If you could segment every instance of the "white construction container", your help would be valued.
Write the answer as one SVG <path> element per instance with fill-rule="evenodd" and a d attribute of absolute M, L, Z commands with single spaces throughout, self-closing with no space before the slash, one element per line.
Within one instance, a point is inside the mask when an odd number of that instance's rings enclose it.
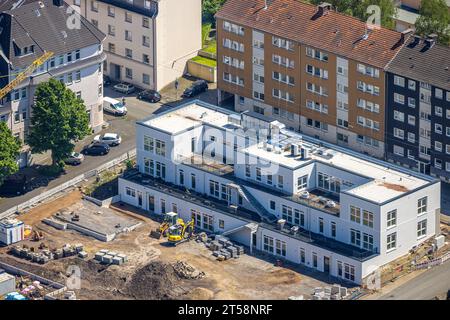
<path fill-rule="evenodd" d="M 11 275 L 6 273 L 2 273 L 1 275 L 0 273 L 0 296 L 3 296 L 9 293 L 16 291 L 15 277 Z"/>
<path fill-rule="evenodd" d="M 9 245 L 24 240 L 24 223 L 16 219 L 6 219 L 1 221 L 0 222 L 0 242 L 6 245 Z"/>

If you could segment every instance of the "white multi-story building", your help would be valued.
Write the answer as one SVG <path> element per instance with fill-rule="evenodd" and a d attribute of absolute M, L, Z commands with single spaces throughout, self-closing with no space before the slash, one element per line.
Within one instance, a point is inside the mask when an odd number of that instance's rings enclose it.
<path fill-rule="evenodd" d="M 107 60 L 105 64 L 105 72 L 114 80 L 128 82 L 142 88 L 159 90 L 184 74 L 187 61 L 196 55 L 202 47 L 201 32 L 201 23 L 202 1 L 196 0 L 65 0 L 72 5 L 79 6 L 81 14 L 95 25 L 107 35 L 105 42 L 105 50 L 107 54 Z"/>
<path fill-rule="evenodd" d="M 360 284 L 368 276 L 378 272 L 380 267 L 408 253 L 412 248 L 439 233 L 440 182 L 428 176 L 296 133 L 287 129 L 280 122 L 253 112 L 238 113 L 200 102 L 194 101 L 137 123 L 136 132 L 138 170 L 128 172 L 119 179 L 119 191 L 122 201 L 156 214 L 174 211 L 187 221 L 194 217 L 197 229 L 213 233 L 224 234 L 254 250 L 260 250 L 352 282 Z"/>
<path fill-rule="evenodd" d="M 14 135 L 24 141 L 28 133 L 34 98 L 34 92 L 39 84 L 52 78 L 58 79 L 83 100 L 90 120 L 90 126 L 95 131 L 99 131 L 104 123 L 102 106 L 103 102 L 103 75 L 102 64 L 106 57 L 103 51 L 103 42 L 105 35 L 94 26 L 68 7 L 62 0 L 26 0 L 22 1 L 8 0 L 0 3 L 0 72 L 2 76 L 0 80 L 0 87 L 4 86 L 15 78 L 17 74 L 24 70 L 45 52 L 53 52 L 53 57 L 40 66 L 32 75 L 18 86 L 6 97 L 0 101 L 0 121 L 5 121 Z M 20 161 L 20 166 L 25 166 L 28 161 L 27 157 L 28 153 L 25 145 Z"/>

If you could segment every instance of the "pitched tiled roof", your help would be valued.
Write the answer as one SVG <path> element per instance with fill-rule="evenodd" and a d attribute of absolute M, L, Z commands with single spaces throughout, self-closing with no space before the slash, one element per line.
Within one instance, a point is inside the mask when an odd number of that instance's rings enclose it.
<path fill-rule="evenodd" d="M 387 71 L 393 73 L 417 80 L 429 83 L 433 85 L 444 89 L 450 91 L 450 47 L 436 44 L 430 47 L 425 41 L 412 37 L 400 51 L 387 68 Z"/>
<path fill-rule="evenodd" d="M 401 46 L 401 33 L 384 28 L 371 30 L 367 39 L 363 39 L 367 29 L 365 23 L 353 17 L 331 11 L 322 16 L 318 15 L 316 6 L 295 0 L 268 0 L 268 8 L 264 10 L 265 0 L 228 0 L 215 17 L 227 20 L 281 37 L 292 40 L 355 60 L 363 62 L 383 69 L 395 55 Z"/>
<path fill-rule="evenodd" d="M 68 28 L 68 22 L 73 14 L 70 10 L 67 13 L 67 3 L 60 7 L 53 4 L 53 0 L 25 0 L 21 6 L 13 9 L 11 5 L 12 1 L 7 0 L 0 5 L 0 16 L 5 16 L 0 20 L 1 34 L 1 49 L 15 68 L 23 68 L 30 64 L 45 51 L 52 51 L 56 55 L 62 54 L 93 45 L 101 43 L 105 38 L 104 34 L 84 18 L 80 16 L 81 28 Z M 14 42 L 20 49 L 34 45 L 34 54 L 18 57 L 14 53 Z"/>

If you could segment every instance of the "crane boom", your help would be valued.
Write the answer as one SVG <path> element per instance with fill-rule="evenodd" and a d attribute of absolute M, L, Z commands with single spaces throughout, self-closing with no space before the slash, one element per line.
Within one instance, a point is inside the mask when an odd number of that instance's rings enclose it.
<path fill-rule="evenodd" d="M 54 53 L 49 51 L 50 52 L 45 52 L 43 55 L 38 58 L 22 72 L 18 74 L 16 78 L 6 85 L 4 88 L 0 89 L 0 100 L 4 97 L 16 87 L 23 81 L 27 78 L 32 75 L 35 70 L 53 56 Z"/>

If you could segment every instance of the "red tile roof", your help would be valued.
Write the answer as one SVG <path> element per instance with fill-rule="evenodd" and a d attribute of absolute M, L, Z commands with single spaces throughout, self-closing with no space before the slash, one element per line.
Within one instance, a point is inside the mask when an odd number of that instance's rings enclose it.
<path fill-rule="evenodd" d="M 278 36 L 333 53 L 345 57 L 381 68 L 385 67 L 394 57 L 401 46 L 401 33 L 384 28 L 371 30 L 367 39 L 362 39 L 367 29 L 365 23 L 356 18 L 332 11 L 322 16 L 317 15 L 318 10 L 316 6 L 295 0 L 268 0 L 269 6 L 264 10 L 265 0 L 228 0 L 220 11 L 216 14 L 217 18 L 226 20 Z"/>

